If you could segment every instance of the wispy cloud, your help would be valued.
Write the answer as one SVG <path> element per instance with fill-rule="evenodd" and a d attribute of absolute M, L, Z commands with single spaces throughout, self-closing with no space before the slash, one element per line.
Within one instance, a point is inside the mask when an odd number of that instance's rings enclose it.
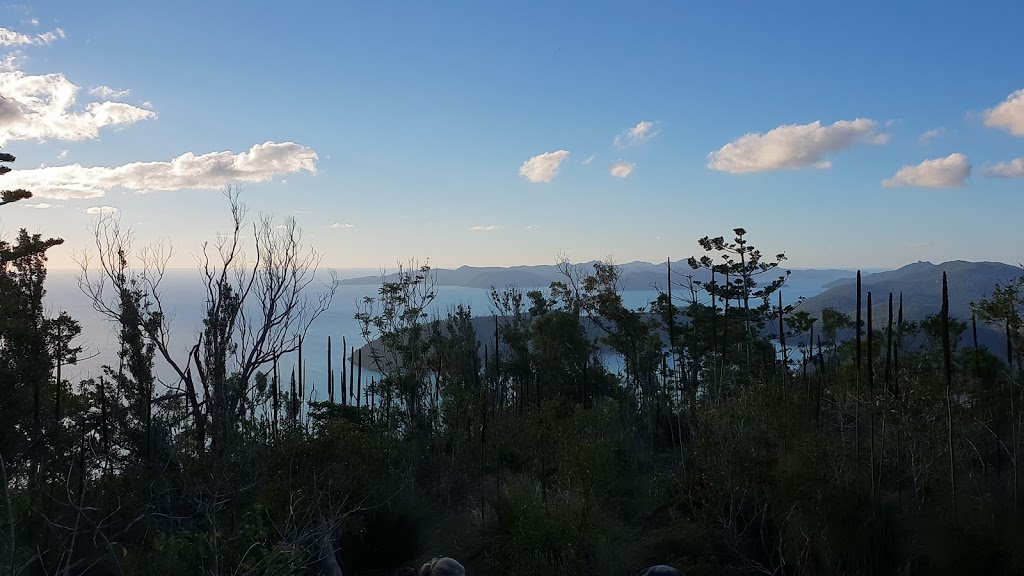
<path fill-rule="evenodd" d="M 582 162 L 583 165 L 587 165 L 591 164 L 596 157 L 596 154 L 592 154 L 584 160 Z"/>
<path fill-rule="evenodd" d="M 84 210 L 85 214 L 96 215 L 108 215 L 115 214 L 119 211 L 116 207 L 108 206 L 100 206 L 96 207 L 91 207 Z"/>
<path fill-rule="evenodd" d="M 336 229 L 351 229 L 356 227 L 353 224 L 349 223 L 343 223 L 337 222 L 330 225 L 329 224 L 329 228 Z"/>
<path fill-rule="evenodd" d="M 112 167 L 87 167 L 77 164 L 14 171 L 4 176 L 4 185 L 32 190 L 35 196 L 54 199 L 103 197 L 110 189 L 119 188 L 135 191 L 168 191 L 186 189 L 217 189 L 235 182 L 259 183 L 267 181 L 278 175 L 302 171 L 316 173 L 317 154 L 310 148 L 291 142 L 268 142 L 256 145 L 243 153 L 215 152 L 197 155 L 189 151 L 168 162 L 138 162 Z"/>
<path fill-rule="evenodd" d="M 1004 178 L 1024 178 L 1024 158 L 1016 158 L 1007 162 L 1003 162 L 983 169 L 983 173 L 988 176 Z"/>
<path fill-rule="evenodd" d="M 89 90 L 89 94 L 102 98 L 115 99 L 119 99 L 124 97 L 130 95 L 131 91 L 130 89 L 119 90 L 103 85 L 101 85 Z"/>
<path fill-rule="evenodd" d="M 883 185 L 887 187 L 897 187 L 904 186 L 938 188 L 958 188 L 966 185 L 966 180 L 971 171 L 971 166 L 966 156 L 961 153 L 955 153 L 943 158 L 926 160 L 917 165 L 901 167 L 892 178 L 883 181 Z"/>
<path fill-rule="evenodd" d="M 533 231 L 541 229 L 539 225 L 529 225 L 524 227 L 525 230 L 529 230 Z"/>
<path fill-rule="evenodd" d="M 543 153 L 532 157 L 523 163 L 519 170 L 520 176 L 533 183 L 544 183 L 551 182 L 558 173 L 560 165 L 571 153 L 566 150 L 558 150 L 556 151 Z"/>
<path fill-rule="evenodd" d="M 23 203 L 20 205 L 24 208 L 39 209 L 48 209 L 54 206 L 44 202 L 39 203 Z"/>
<path fill-rule="evenodd" d="M 613 143 L 617 146 L 621 147 L 641 144 L 650 140 L 656 136 L 660 131 L 656 129 L 656 123 L 648 121 L 641 121 L 634 126 L 625 130 L 614 138 Z"/>
<path fill-rule="evenodd" d="M 500 230 L 501 228 L 500 226 L 490 225 L 485 226 L 483 225 L 479 225 L 468 228 L 469 231 L 482 232 L 490 232 Z"/>
<path fill-rule="evenodd" d="M 948 130 L 944 127 L 940 127 L 938 128 L 932 129 L 925 132 L 918 138 L 919 143 L 923 144 L 927 144 L 933 140 L 941 138 L 948 134 Z"/>
<path fill-rule="evenodd" d="M 58 154 L 57 158 L 60 159 L 65 159 L 69 154 L 69 150 L 67 149 L 62 149 Z"/>
<path fill-rule="evenodd" d="M 63 29 L 57 28 L 49 32 L 38 34 L 28 34 L 16 32 L 6 28 L 0 27 L 0 46 L 19 46 L 48 45 L 59 39 L 66 38 Z M 39 21 L 33 20 L 33 25 L 37 25 Z"/>
<path fill-rule="evenodd" d="M 612 164 L 610 168 L 610 174 L 615 177 L 624 178 L 628 177 L 634 170 L 636 165 L 635 164 L 626 162 L 619 160 Z"/>
<path fill-rule="evenodd" d="M 823 156 L 846 149 L 860 142 L 879 144 L 888 141 L 885 135 L 876 133 L 877 123 L 869 119 L 856 119 L 851 121 L 839 121 L 824 127 L 820 121 L 799 125 L 782 125 L 764 134 L 749 133 L 709 154 L 707 165 L 709 169 L 734 173 L 745 173 L 784 169 L 808 168 L 828 169 L 832 163 Z"/>
<path fill-rule="evenodd" d="M 1012 93 L 1002 102 L 993 108 L 985 111 L 983 115 L 985 126 L 1002 129 L 1016 136 L 1024 136 L 1024 89 Z"/>
<path fill-rule="evenodd" d="M 6 98 L 0 101 L 0 146 L 15 140 L 57 140 L 72 141 L 98 138 L 99 129 L 109 126 L 129 125 L 142 120 L 156 118 L 154 112 L 124 103 L 108 101 L 88 103 L 80 113 L 73 110 L 79 88 L 62 74 L 28 75 L 19 70 L 0 72 L 0 93 Z"/>

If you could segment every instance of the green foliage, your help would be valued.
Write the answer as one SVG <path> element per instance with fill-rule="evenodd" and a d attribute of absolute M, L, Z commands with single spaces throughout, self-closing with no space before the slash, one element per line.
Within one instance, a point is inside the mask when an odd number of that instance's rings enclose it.
<path fill-rule="evenodd" d="M 431 319 L 425 312 L 436 292 L 430 267 L 414 265 L 387 280 L 357 315 L 380 379 L 368 385 L 370 401 L 359 406 L 305 401 L 303 369 L 287 385 L 275 362 L 290 340 L 248 363 L 232 360 L 247 346 L 238 329 L 245 293 L 213 271 L 201 339 L 192 348 L 178 388 L 161 388 L 153 361 L 162 354 L 165 319 L 144 275 L 129 275 L 125 253 L 115 253 L 114 269 L 124 272 L 108 311 L 118 323 L 119 366 L 74 386 L 57 371 L 77 360 L 79 327 L 70 316 L 43 314 L 45 260 L 38 239 L 23 232 L 0 271 L 0 453 L 5 491 L 0 496 L 0 569 L 37 573 L 309 574 L 341 559 L 347 574 L 381 574 L 440 555 L 457 556 L 475 574 L 631 574 L 650 564 L 671 563 L 691 574 L 904 574 L 952 572 L 966 565 L 985 573 L 1021 573 L 1022 520 L 1015 499 L 1019 389 L 1002 356 L 966 345 L 950 356 L 951 384 L 946 390 L 939 342 L 961 339 L 967 324 L 930 319 L 898 326 L 890 353 L 884 328 L 876 326 L 871 351 L 848 342 L 852 319 L 830 308 L 817 315 L 771 303 L 786 275 L 758 284 L 760 275 L 777 270 L 785 255 L 767 261 L 738 228 L 734 241 L 705 237 L 690 264 L 715 276 L 699 283 L 692 275 L 646 309 L 624 306 L 618 267 L 608 262 L 585 268 L 561 262 L 562 279 L 543 290 L 491 289 L 493 338 L 481 338 L 472 310 L 461 305 Z M 1019 360 L 1020 298 L 1013 283 L 974 306 L 980 320 L 1008 328 L 1010 361 Z M 785 337 L 808 360 L 815 358 L 812 330 L 828 350 L 797 373 L 780 363 L 773 338 Z M 859 374 L 853 361 L 857 353 L 867 358 Z M 882 387 L 882 371 L 900 387 Z"/>

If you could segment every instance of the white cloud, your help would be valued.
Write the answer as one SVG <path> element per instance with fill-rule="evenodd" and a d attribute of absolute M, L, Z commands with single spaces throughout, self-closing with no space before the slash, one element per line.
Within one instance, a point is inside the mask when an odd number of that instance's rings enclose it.
<path fill-rule="evenodd" d="M 1008 178 L 1024 178 L 1024 158 L 1016 158 L 1008 162 L 1003 162 L 984 169 L 983 173 L 989 176 Z"/>
<path fill-rule="evenodd" d="M 993 108 L 985 111 L 984 116 L 985 125 L 990 127 L 1003 129 L 1015 136 L 1024 136 L 1024 89 L 1012 93 L 1004 101 Z"/>
<path fill-rule="evenodd" d="M 966 186 L 966 178 L 970 175 L 971 167 L 966 156 L 961 153 L 955 153 L 943 158 L 926 160 L 915 166 L 905 166 L 899 169 L 893 177 L 883 181 L 883 185 L 887 187 L 907 186 L 937 188 L 954 188 Z"/>
<path fill-rule="evenodd" d="M 124 97 L 130 95 L 131 91 L 130 89 L 121 90 L 117 90 L 107 86 L 101 85 L 89 90 L 89 94 L 102 98 L 113 99 L 119 99 Z"/>
<path fill-rule="evenodd" d="M 537 183 L 544 182 L 551 182 L 558 172 L 560 164 L 570 155 L 570 152 L 565 150 L 559 150 L 557 151 L 544 153 L 534 156 L 523 163 L 519 170 L 519 175 L 531 182 Z"/>
<path fill-rule="evenodd" d="M 40 209 L 48 209 L 54 206 L 45 202 L 35 203 L 36 204 L 26 203 L 20 205 L 25 208 Z"/>
<path fill-rule="evenodd" d="M 838 121 L 826 127 L 818 121 L 802 125 L 782 125 L 764 134 L 749 133 L 713 152 L 708 155 L 708 168 L 733 173 L 743 173 L 811 167 L 822 169 L 831 168 L 831 162 L 822 158 L 826 154 L 846 149 L 859 142 L 881 144 L 889 139 L 884 135 L 875 133 L 877 123 L 869 119 L 857 119 L 850 121 Z"/>
<path fill-rule="evenodd" d="M 7 100 L 0 100 L 0 147 L 10 141 L 33 139 L 80 140 L 97 138 L 100 128 L 108 126 L 129 125 L 139 121 L 157 117 L 154 112 L 123 103 L 107 101 L 88 103 L 82 111 L 73 111 L 79 87 L 65 78 L 63 74 L 49 74 L 40 76 L 26 75 L 20 70 L 0 72 L 0 92 Z"/>
<path fill-rule="evenodd" d="M 136 191 L 167 191 L 185 189 L 217 189 L 235 182 L 265 182 L 278 175 L 301 171 L 316 172 L 315 162 L 318 158 L 316 152 L 309 148 L 292 142 L 277 143 L 269 141 L 237 154 L 227 151 L 196 155 L 189 151 L 168 162 L 136 162 L 114 167 L 85 167 L 79 164 L 12 171 L 4 177 L 4 186 L 29 189 L 38 197 L 55 199 L 103 197 L 113 187 Z"/>
<path fill-rule="evenodd" d="M 594 159 L 596 158 L 596 154 L 593 154 L 584 160 L 582 162 L 583 165 L 587 165 L 591 164 Z"/>
<path fill-rule="evenodd" d="M 616 136 L 613 142 L 615 145 L 621 147 L 629 145 L 637 145 L 649 141 L 661 131 L 655 130 L 655 123 L 648 121 L 641 121 L 635 126 L 625 130 L 620 134 Z"/>
<path fill-rule="evenodd" d="M 19 50 L 14 52 L 5 54 L 0 57 L 0 71 L 12 71 L 18 69 L 24 58 Z"/>
<path fill-rule="evenodd" d="M 469 231 L 488 232 L 500 230 L 502 228 L 499 226 L 489 225 L 485 226 L 481 225 L 479 225 L 468 228 Z"/>
<path fill-rule="evenodd" d="M 65 34 L 62 29 L 58 28 L 49 32 L 34 35 L 16 32 L 6 28 L 0 27 L 0 46 L 19 46 L 46 45 L 50 44 L 56 40 L 65 38 Z M 37 25 L 38 21 L 32 21 L 33 25 Z"/>
<path fill-rule="evenodd" d="M 31 18 L 29 22 L 32 26 L 38 26 L 39 24 L 39 20 L 36 18 Z"/>
<path fill-rule="evenodd" d="M 540 226 L 538 225 L 527 225 L 529 226 L 525 226 L 524 229 L 534 231 L 540 229 Z"/>
<path fill-rule="evenodd" d="M 922 144 L 926 144 L 933 140 L 943 137 L 949 132 L 945 127 L 940 127 L 935 129 L 929 130 L 925 132 L 919 137 L 918 141 Z"/>
<path fill-rule="evenodd" d="M 59 158 L 57 159 L 65 159 L 68 155 L 70 150 L 66 149 L 62 149 L 59 153 L 57 157 Z"/>
<path fill-rule="evenodd" d="M 626 162 L 620 160 L 612 164 L 610 170 L 610 174 L 615 177 L 624 178 L 628 177 L 635 169 L 635 164 Z"/>
<path fill-rule="evenodd" d="M 96 215 L 104 215 L 115 214 L 119 211 L 116 207 L 108 206 L 100 206 L 96 207 L 91 207 L 84 210 L 85 214 Z"/>
<path fill-rule="evenodd" d="M 329 228 L 336 229 L 348 229 L 355 228 L 354 224 L 346 223 L 344 224 L 337 222 L 330 225 Z"/>

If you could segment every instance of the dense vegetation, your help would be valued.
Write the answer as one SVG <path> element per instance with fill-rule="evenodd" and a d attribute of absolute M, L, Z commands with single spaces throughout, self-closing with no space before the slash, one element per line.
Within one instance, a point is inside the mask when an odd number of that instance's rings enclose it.
<path fill-rule="evenodd" d="M 357 317 L 371 346 L 368 362 L 379 376 L 367 382 L 350 355 L 328 370 L 332 383 L 328 402 L 311 402 L 303 368 L 287 374 L 279 361 L 300 354 L 308 325 L 331 303 L 332 282 L 315 295 L 316 254 L 303 249 L 293 221 L 279 229 L 263 218 L 248 241 L 244 207 L 229 193 L 233 231 L 204 249 L 205 322 L 187 355 L 175 355 L 159 293 L 166 248 L 133 249 L 131 235 L 106 218 L 95 229 L 96 249 L 84 264 L 81 286 L 117 328 L 119 363 L 92 380 L 68 382 L 61 369 L 77 360 L 80 327 L 68 314 L 44 314 L 45 250 L 60 244 L 25 232 L 0 249 L 0 574 L 339 574 L 388 574 L 403 565 L 441 554 L 458 557 L 473 574 L 634 574 L 650 563 L 673 563 L 688 574 L 907 574 L 1024 572 L 1024 537 L 1018 483 L 1023 283 L 994 286 L 990 297 L 976 303 L 977 321 L 999 325 L 1007 336 L 1006 351 L 972 347 L 968 321 L 939 314 L 917 323 L 902 321 L 899 295 L 865 293 L 854 318 L 827 308 L 818 318 L 781 303 L 783 254 L 766 259 L 738 228 L 733 239 L 704 237 L 690 266 L 711 271 L 710 281 L 697 281 L 684 270 L 670 270 L 664 294 L 645 311 L 623 306 L 615 265 L 601 263 L 588 270 L 563 262 L 563 279 L 546 291 L 492 290 L 495 341 L 479 342 L 470 310 L 459 307 L 436 319 L 424 312 L 436 293 L 429 267 L 412 266 L 363 303 Z M 4 191 L 3 204 L 30 196 L 27 191 Z M 599 343 L 586 336 L 591 321 L 601 328 Z M 256 257 L 243 257 L 247 241 Z"/>

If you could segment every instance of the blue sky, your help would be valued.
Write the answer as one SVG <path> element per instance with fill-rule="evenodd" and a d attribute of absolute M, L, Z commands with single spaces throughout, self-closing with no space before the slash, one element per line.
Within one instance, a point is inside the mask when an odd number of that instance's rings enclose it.
<path fill-rule="evenodd" d="M 19 159 L 1 183 L 30 185 L 37 198 L 0 211 L 5 235 L 23 226 L 67 239 L 50 257 L 53 267 L 73 266 L 72 253 L 85 247 L 98 211 L 113 211 L 136 230 L 138 244 L 167 238 L 178 248 L 172 266 L 192 266 L 198 247 L 228 225 L 226 202 L 216 189 L 235 181 L 252 211 L 295 217 L 329 267 L 379 267 L 415 256 L 440 266 L 552 263 L 559 251 L 578 261 L 611 256 L 621 262 L 687 257 L 697 251 L 696 238 L 746 227 L 750 240 L 769 253 L 785 251 L 793 267 L 895 267 L 920 259 L 1021 261 L 1024 163 L 1024 125 L 1024 56 L 1019 32 L 1024 4 L 1007 1 L 975 6 L 960 2 L 363 2 L 263 4 L 234 2 L 109 3 L 49 2 L 1 7 L 0 145 Z"/>

